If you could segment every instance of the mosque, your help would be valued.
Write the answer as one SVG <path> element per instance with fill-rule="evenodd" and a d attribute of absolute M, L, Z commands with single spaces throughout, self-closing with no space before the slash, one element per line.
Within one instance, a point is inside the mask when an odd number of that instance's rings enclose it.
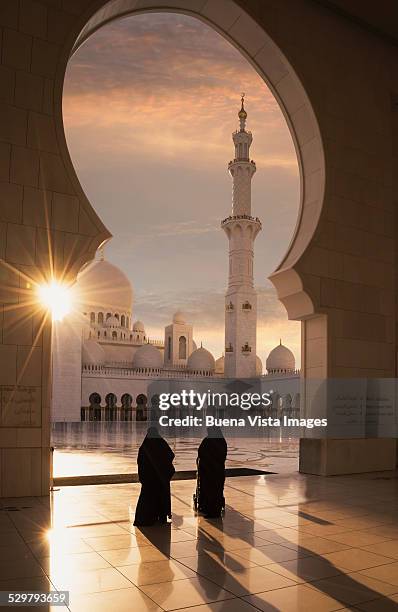
<path fill-rule="evenodd" d="M 256 170 L 256 163 L 249 157 L 252 134 L 245 129 L 247 116 L 242 95 L 238 130 L 232 134 L 235 150 L 234 159 L 227 164 L 233 185 L 231 214 L 220 224 L 229 242 L 229 265 L 228 284 L 225 296 L 225 354 L 217 359 L 203 346 L 198 347 L 195 342 L 193 328 L 181 311 L 175 312 L 169 325 L 165 327 L 163 340 L 148 338 L 143 321 L 133 321 L 133 292 L 131 284 L 124 272 L 104 258 L 103 253 L 80 271 L 75 288 L 77 311 L 55 324 L 53 358 L 52 421 L 57 422 L 96 420 L 127 421 L 145 419 L 154 381 L 168 381 L 186 385 L 188 381 L 222 386 L 232 379 L 256 379 L 264 391 L 271 390 L 276 403 L 274 412 L 283 409 L 294 412 L 299 411 L 299 376 L 292 351 L 281 343 L 271 351 L 267 358 L 265 372 L 256 351 L 257 297 L 253 282 L 254 241 L 261 229 L 260 219 L 251 215 L 251 181 Z"/>

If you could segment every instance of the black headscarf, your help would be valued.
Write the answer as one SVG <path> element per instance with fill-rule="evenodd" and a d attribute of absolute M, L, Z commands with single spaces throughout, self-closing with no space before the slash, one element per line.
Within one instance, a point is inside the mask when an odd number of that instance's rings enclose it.
<path fill-rule="evenodd" d="M 174 458 L 174 454 L 167 442 L 160 434 L 156 427 L 152 426 L 148 428 L 147 433 L 139 450 L 137 460 L 140 483 L 147 481 L 153 482 L 157 480 L 164 482 L 169 482 L 175 470 L 172 464 Z"/>

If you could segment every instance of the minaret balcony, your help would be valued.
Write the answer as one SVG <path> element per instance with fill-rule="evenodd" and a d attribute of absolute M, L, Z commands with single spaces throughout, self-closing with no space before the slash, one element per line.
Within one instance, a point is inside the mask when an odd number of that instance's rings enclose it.
<path fill-rule="evenodd" d="M 229 343 L 229 345 L 225 347 L 225 352 L 230 353 L 234 352 L 233 351 L 233 347 L 231 343 Z"/>
<path fill-rule="evenodd" d="M 232 215 L 222 220 L 221 224 L 221 228 L 222 227 L 232 222 L 239 220 L 245 220 L 259 225 L 259 229 L 263 228 L 262 227 L 260 219 L 258 217 L 254 217 L 250 215 L 244 214 L 240 215 Z"/>
<path fill-rule="evenodd" d="M 230 303 L 226 305 L 225 310 L 228 312 L 232 312 L 234 310 L 234 306 L 232 302 L 230 302 Z"/>
<path fill-rule="evenodd" d="M 233 164 L 245 162 L 245 163 L 249 163 L 254 167 L 252 168 L 256 169 L 256 165 L 254 161 L 255 160 L 251 160 L 248 158 L 234 158 L 234 159 L 229 161 L 228 166 L 229 169 Z"/>
<path fill-rule="evenodd" d="M 244 346 L 242 346 L 242 353 L 250 353 L 252 349 L 251 348 L 247 342 L 246 342 Z"/>
<path fill-rule="evenodd" d="M 252 310 L 252 304 L 251 306 L 250 302 L 246 301 L 247 302 L 242 303 L 242 310 L 244 310 L 248 311 Z"/>

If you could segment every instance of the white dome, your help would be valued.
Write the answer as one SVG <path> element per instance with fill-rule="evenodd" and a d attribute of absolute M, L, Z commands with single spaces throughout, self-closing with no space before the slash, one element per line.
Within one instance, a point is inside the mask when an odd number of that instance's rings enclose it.
<path fill-rule="evenodd" d="M 225 366 L 225 358 L 226 357 L 222 356 L 216 360 L 215 365 L 215 373 L 218 374 L 224 374 Z"/>
<path fill-rule="evenodd" d="M 145 333 L 145 330 L 143 322 L 139 320 L 137 320 L 133 325 L 133 331 Z"/>
<path fill-rule="evenodd" d="M 133 368 L 147 368 L 158 369 L 163 367 L 163 360 L 161 352 L 154 346 L 150 344 L 144 344 L 136 350 L 133 356 L 132 364 Z"/>
<path fill-rule="evenodd" d="M 187 368 L 192 371 L 215 371 L 215 361 L 213 355 L 207 350 L 202 347 L 192 352 L 188 359 Z"/>
<path fill-rule="evenodd" d="M 112 316 L 108 318 L 105 323 L 106 327 L 111 328 L 119 328 L 120 326 L 120 321 L 114 316 Z"/>
<path fill-rule="evenodd" d="M 92 339 L 89 339 L 84 342 L 82 349 L 82 363 L 85 365 L 103 365 L 105 362 L 105 352 L 99 343 Z"/>
<path fill-rule="evenodd" d="M 295 359 L 294 355 L 290 349 L 280 343 L 280 344 L 271 351 L 268 356 L 266 362 L 266 368 L 268 372 L 277 371 L 291 371 L 295 370 Z"/>
<path fill-rule="evenodd" d="M 133 293 L 131 284 L 127 277 L 119 268 L 105 260 L 95 260 L 84 267 L 78 274 L 76 288 L 78 293 L 79 301 L 84 305 L 93 307 L 97 312 L 99 309 L 123 312 L 130 312 L 132 308 L 133 297 Z"/>
<path fill-rule="evenodd" d="M 256 376 L 261 376 L 263 372 L 263 366 L 262 361 L 258 355 L 256 357 Z"/>
<path fill-rule="evenodd" d="M 184 316 L 182 312 L 183 311 L 177 311 L 173 316 L 173 323 L 178 324 L 184 325 L 186 324 Z"/>

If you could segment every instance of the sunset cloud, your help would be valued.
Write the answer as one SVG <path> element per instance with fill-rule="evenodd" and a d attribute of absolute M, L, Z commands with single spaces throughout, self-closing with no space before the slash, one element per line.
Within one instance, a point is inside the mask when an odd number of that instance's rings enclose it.
<path fill-rule="evenodd" d="M 84 45 L 73 59 L 68 70 L 66 93 L 64 100 L 64 117 L 69 131 L 92 128 L 91 136 L 103 150 L 131 153 L 139 148 L 142 155 L 169 157 L 202 154 L 202 164 L 221 157 L 228 158 L 231 152 L 230 141 L 231 128 L 236 129 L 240 92 L 246 89 L 250 111 L 250 125 L 256 127 L 256 159 L 260 165 L 283 166 L 297 173 L 297 162 L 288 131 L 279 129 L 284 121 L 277 103 L 265 84 L 239 52 L 202 22 L 184 16 L 156 14 L 125 19 L 108 26 L 96 34 Z"/>

